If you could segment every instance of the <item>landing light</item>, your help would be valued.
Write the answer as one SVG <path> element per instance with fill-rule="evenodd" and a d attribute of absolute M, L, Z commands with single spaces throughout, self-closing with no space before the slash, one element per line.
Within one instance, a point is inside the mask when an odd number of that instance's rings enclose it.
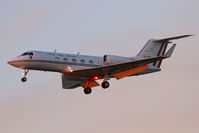
<path fill-rule="evenodd" d="M 94 80 L 98 80 L 100 78 L 98 76 L 94 76 L 92 79 Z"/>

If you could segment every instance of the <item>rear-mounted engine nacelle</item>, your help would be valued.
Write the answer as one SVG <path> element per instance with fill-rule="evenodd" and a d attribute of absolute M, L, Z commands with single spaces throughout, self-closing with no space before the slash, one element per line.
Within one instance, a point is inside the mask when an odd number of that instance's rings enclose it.
<path fill-rule="evenodd" d="M 126 57 L 117 56 L 113 55 L 104 55 L 103 57 L 103 61 L 105 65 L 116 64 L 126 62 L 131 61 L 130 58 Z"/>

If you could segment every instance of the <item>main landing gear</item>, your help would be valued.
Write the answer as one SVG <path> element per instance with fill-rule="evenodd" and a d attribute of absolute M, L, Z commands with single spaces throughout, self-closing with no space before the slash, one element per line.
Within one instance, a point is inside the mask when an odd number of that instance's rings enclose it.
<path fill-rule="evenodd" d="M 84 93 L 86 94 L 90 94 L 92 91 L 91 87 L 89 86 L 90 82 L 88 79 L 86 82 L 85 80 L 85 82 L 82 86 L 84 89 Z"/>
<path fill-rule="evenodd" d="M 103 81 L 101 85 L 103 89 L 104 88 L 105 89 L 109 87 L 110 85 L 108 81 Z M 84 93 L 87 94 L 91 94 L 92 92 L 92 91 L 91 87 L 88 87 L 84 88 Z"/>
<path fill-rule="evenodd" d="M 23 76 L 21 79 L 22 82 L 26 82 L 27 80 L 26 76 L 29 71 L 29 68 L 28 70 L 24 69 Z"/>
<path fill-rule="evenodd" d="M 103 81 L 101 85 L 103 89 L 104 88 L 105 89 L 109 87 L 110 85 L 108 81 Z"/>
<path fill-rule="evenodd" d="M 110 80 L 110 76 L 107 74 L 105 74 L 104 77 L 104 79 L 102 83 L 101 84 L 102 88 L 106 89 L 107 88 L 110 86 L 109 82 L 106 80 Z"/>
<path fill-rule="evenodd" d="M 84 89 L 84 93 L 86 94 L 90 94 L 92 91 L 93 90 L 89 87 L 85 88 Z"/>
<path fill-rule="evenodd" d="M 92 90 L 91 87 L 95 87 L 100 85 L 94 80 L 96 80 L 100 78 L 96 76 L 98 78 L 94 78 L 91 80 L 87 79 L 89 80 L 86 80 L 82 86 L 84 89 L 84 93 L 87 94 L 91 94 Z M 101 83 L 101 87 L 105 89 L 109 87 L 110 85 L 108 81 L 106 81 L 110 79 L 109 75 L 105 75 L 104 78 L 103 82 Z"/>

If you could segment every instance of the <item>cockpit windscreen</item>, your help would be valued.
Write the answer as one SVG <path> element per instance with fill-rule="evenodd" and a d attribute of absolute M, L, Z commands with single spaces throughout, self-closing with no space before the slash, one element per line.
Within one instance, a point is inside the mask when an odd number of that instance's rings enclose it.
<path fill-rule="evenodd" d="M 33 55 L 33 52 L 26 52 L 22 54 L 19 56 L 31 55 Z"/>

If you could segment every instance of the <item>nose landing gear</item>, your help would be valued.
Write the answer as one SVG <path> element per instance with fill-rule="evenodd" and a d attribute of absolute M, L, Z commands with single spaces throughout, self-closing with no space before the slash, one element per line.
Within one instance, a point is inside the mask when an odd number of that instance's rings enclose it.
<path fill-rule="evenodd" d="M 26 82 L 28 80 L 26 79 L 28 78 L 25 77 L 21 78 L 22 83 L 23 82 Z"/>
<path fill-rule="evenodd" d="M 23 76 L 21 79 L 22 82 L 26 82 L 27 80 L 26 76 L 29 71 L 29 68 L 28 70 L 24 69 Z"/>

